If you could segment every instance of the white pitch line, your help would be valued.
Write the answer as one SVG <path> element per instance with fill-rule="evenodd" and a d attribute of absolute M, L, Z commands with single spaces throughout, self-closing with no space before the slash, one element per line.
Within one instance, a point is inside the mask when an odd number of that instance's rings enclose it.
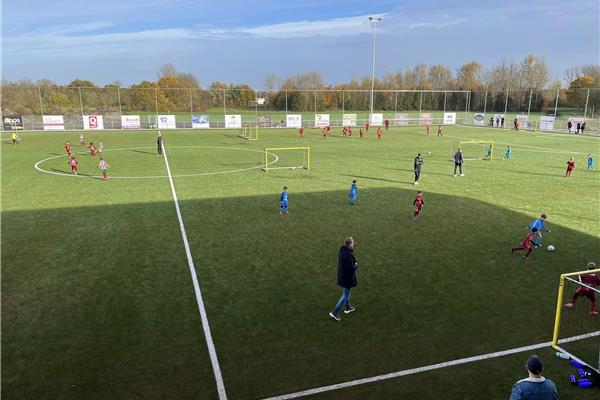
<path fill-rule="evenodd" d="M 217 387 L 219 398 L 221 400 L 227 400 L 227 395 L 225 389 L 220 367 L 208 320 L 207 315 L 198 280 L 186 232 L 184 225 L 172 176 L 165 148 L 163 143 L 161 143 L 162 150 L 173 197 L 183 240 L 189 268 L 192 279 L 205 337 Z"/>
<path fill-rule="evenodd" d="M 535 350 L 551 346 L 553 342 L 545 342 L 532 345 L 515 348 L 497 352 L 463 358 L 445 362 L 394 372 L 346 382 L 325 386 L 287 394 L 270 397 L 262 400 L 285 400 L 298 398 L 351 387 L 405 376 L 468 363 L 490 359 L 523 352 Z M 566 343 L 598 336 L 600 336 L 600 331 L 596 331 L 587 334 L 575 336 L 559 340 L 559 344 Z"/>

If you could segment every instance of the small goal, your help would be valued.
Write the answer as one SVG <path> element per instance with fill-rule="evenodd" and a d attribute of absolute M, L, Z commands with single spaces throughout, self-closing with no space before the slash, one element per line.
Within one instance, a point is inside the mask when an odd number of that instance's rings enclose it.
<path fill-rule="evenodd" d="M 264 153 L 264 163 L 263 170 L 267 172 L 272 170 L 285 169 L 293 170 L 298 169 L 310 170 L 311 156 L 310 147 L 286 147 L 284 148 L 265 148 Z M 275 161 L 269 162 L 269 156 L 275 156 Z"/>
<path fill-rule="evenodd" d="M 259 129 L 258 125 L 245 125 L 240 128 L 240 133 L 238 136 L 246 140 L 258 140 L 259 134 Z"/>
<path fill-rule="evenodd" d="M 454 161 L 454 154 L 460 149 L 462 153 L 464 160 L 485 160 L 489 161 L 493 159 L 494 145 L 494 141 L 465 141 L 461 142 L 454 142 L 452 152 L 450 159 Z"/>

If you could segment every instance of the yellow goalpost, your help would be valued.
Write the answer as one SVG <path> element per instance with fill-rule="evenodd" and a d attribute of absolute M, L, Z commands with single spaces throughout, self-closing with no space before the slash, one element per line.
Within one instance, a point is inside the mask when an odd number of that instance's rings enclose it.
<path fill-rule="evenodd" d="M 241 128 L 241 132 L 238 136 L 246 140 L 258 140 L 259 134 L 259 129 L 258 125 L 253 126 L 249 125 L 245 125 Z"/>

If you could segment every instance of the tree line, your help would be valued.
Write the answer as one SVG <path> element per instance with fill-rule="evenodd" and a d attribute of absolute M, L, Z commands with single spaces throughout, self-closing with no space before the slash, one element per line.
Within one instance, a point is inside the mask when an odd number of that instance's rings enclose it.
<path fill-rule="evenodd" d="M 282 77 L 270 75 L 265 78 L 264 89 L 256 90 L 248 85 L 215 81 L 205 88 L 201 87 L 199 79 L 193 74 L 180 72 L 170 63 L 159 68 L 155 81 L 144 80 L 126 88 L 118 81 L 100 87 L 88 80 L 75 79 L 65 86 L 60 86 L 49 80 L 29 81 L 31 80 L 2 81 L 2 106 L 4 113 L 31 114 L 64 114 L 84 112 L 107 113 L 164 112 L 184 111 L 205 112 L 212 108 L 257 108 L 256 99 L 265 99 L 265 110 L 313 111 L 342 110 L 368 110 L 370 105 L 371 78 L 366 76 L 343 83 L 332 85 L 325 82 L 320 72 L 309 72 Z M 469 103 L 471 110 L 483 109 L 483 103 L 491 110 L 503 110 L 506 105 L 510 111 L 522 110 L 525 105 L 533 111 L 546 111 L 554 106 L 556 91 L 560 92 L 560 107 L 581 108 L 586 101 L 600 106 L 600 90 L 591 91 L 589 99 L 586 88 L 600 88 L 600 65 L 585 65 L 568 69 L 565 75 L 566 87 L 561 80 L 553 80 L 543 57 L 529 55 L 519 62 L 504 59 L 489 69 L 484 69 L 479 62 L 469 62 L 454 70 L 444 65 L 431 65 L 421 64 L 401 70 L 389 71 L 375 80 L 374 110 L 462 110 Z M 397 90 L 431 91 L 435 92 L 394 92 Z M 469 97 L 457 91 L 469 91 Z"/>

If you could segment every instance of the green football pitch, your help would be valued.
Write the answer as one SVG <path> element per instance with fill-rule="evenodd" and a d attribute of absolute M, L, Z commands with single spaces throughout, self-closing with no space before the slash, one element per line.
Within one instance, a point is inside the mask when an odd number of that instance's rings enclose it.
<path fill-rule="evenodd" d="M 340 137 L 338 128 L 325 140 L 317 130 L 307 130 L 304 140 L 292 129 L 261 130 L 258 142 L 240 139 L 236 130 L 163 131 L 164 144 L 178 202 L 174 201 L 165 158 L 156 154 L 156 132 L 85 132 L 86 142 L 103 140 L 111 180 L 101 181 L 96 163 L 79 144 L 79 132 L 22 133 L 19 145 L 2 140 L 2 398 L 13 399 L 218 399 L 218 392 L 176 207 L 178 203 L 228 399 L 261 399 L 551 341 L 559 274 L 584 269 L 588 260 L 600 261 L 600 172 L 586 170 L 586 155 L 600 153 L 599 138 L 454 126 L 445 128 L 443 137 L 427 136 L 422 127 L 393 128 L 379 141 L 372 129 L 365 139 Z M 435 369 L 306 396 L 311 399 L 507 399 L 513 382 L 525 376 L 525 359 L 534 352 L 545 360 L 545 375 L 556 382 L 562 399 L 596 399 L 599 393 L 571 387 L 567 377 L 574 371 L 547 346 L 539 349 Z M 354 236 L 360 269 L 352 298 L 357 311 L 336 322 L 327 315 L 342 292 L 336 284 L 337 250 L 346 236 Z M 261 171 L 263 148 L 310 146 L 311 169 Z M 465 161 L 463 177 L 453 177 L 450 157 L 455 141 L 494 140 L 494 160 Z M 523 238 L 529 223 L 542 212 L 548 214 L 551 232 L 544 236 L 544 245 L 555 244 L 557 251 L 535 250 L 527 261 L 509 251 Z M 78 156 L 80 176 L 70 176 L 63 145 L 69 140 Z M 274 166 L 297 162 L 295 152 L 272 150 L 268 159 Z M 427 200 L 420 219 L 412 221 L 412 201 L 418 188 Z M 413 186 L 413 158 L 420 151 L 425 159 L 420 186 Z M 290 216 L 279 216 L 279 195 L 284 184 L 289 187 Z M 348 205 L 348 191 L 354 178 L 359 186 L 357 206 Z M 564 178 L 566 161 L 573 156 L 577 166 L 572 177 Z M 509 143 L 514 151 L 509 161 L 501 160 Z"/>

